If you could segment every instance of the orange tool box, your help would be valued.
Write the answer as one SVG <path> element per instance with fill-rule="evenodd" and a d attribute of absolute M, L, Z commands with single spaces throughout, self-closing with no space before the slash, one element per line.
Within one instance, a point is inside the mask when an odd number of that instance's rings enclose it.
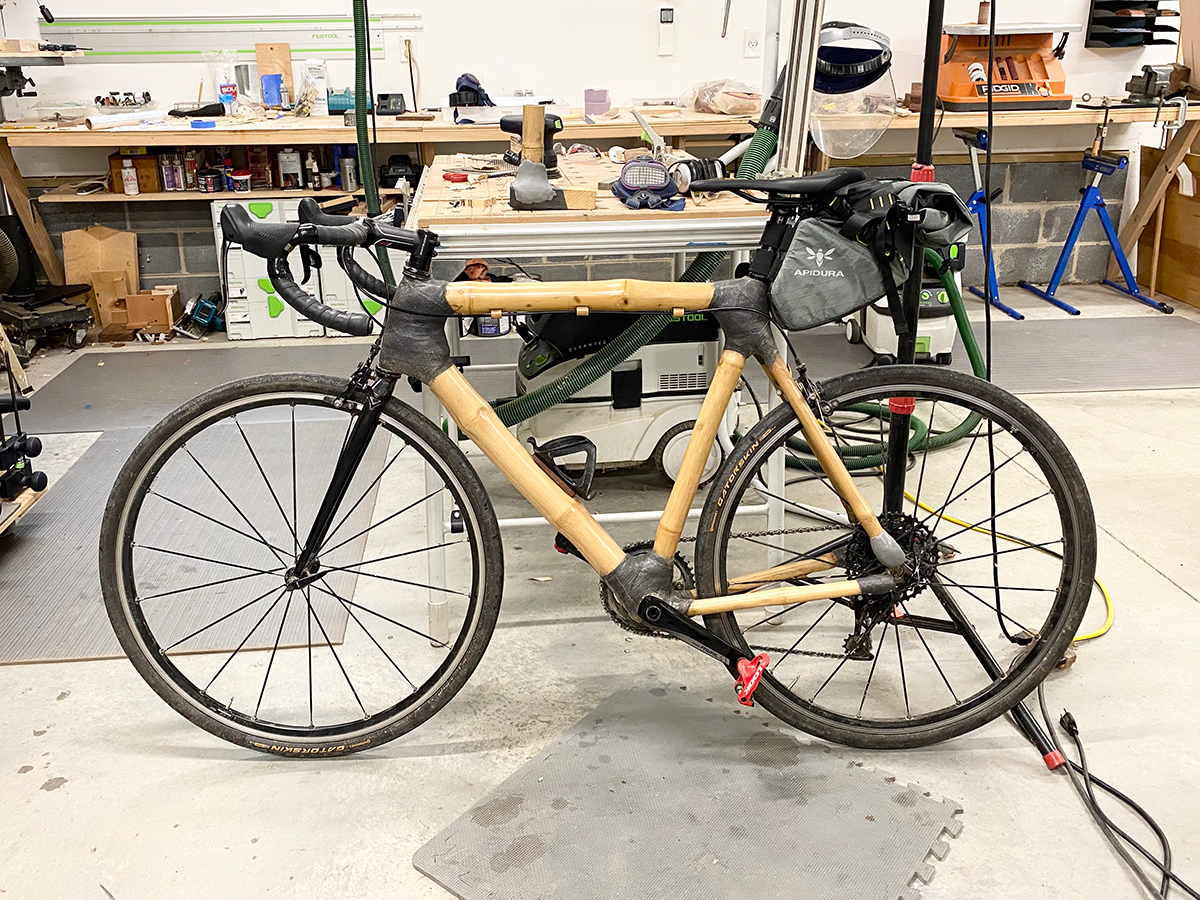
<path fill-rule="evenodd" d="M 1005 110 L 1070 109 L 1074 97 L 1066 90 L 1066 75 L 1061 61 L 1068 35 L 1083 30 L 1081 25 L 1060 25 L 1037 23 L 1022 23 L 998 27 L 995 42 L 995 63 L 992 80 L 996 109 Z M 946 26 L 942 38 L 942 59 L 938 82 L 938 96 L 947 111 L 958 112 L 984 111 L 987 107 L 988 26 L 971 24 Z M 1056 45 L 1056 35 L 1062 35 Z"/>

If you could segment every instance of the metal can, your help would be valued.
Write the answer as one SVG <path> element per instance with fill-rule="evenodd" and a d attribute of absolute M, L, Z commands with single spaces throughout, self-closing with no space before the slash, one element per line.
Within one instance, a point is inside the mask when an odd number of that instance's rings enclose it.
<path fill-rule="evenodd" d="M 197 175 L 199 190 L 205 193 L 213 193 L 223 191 L 225 186 L 224 170 L 210 167 L 198 170 Z"/>
<path fill-rule="evenodd" d="M 358 190 L 357 165 L 357 160 L 353 157 L 341 157 L 340 164 L 341 190 L 348 192 L 352 192 Z"/>

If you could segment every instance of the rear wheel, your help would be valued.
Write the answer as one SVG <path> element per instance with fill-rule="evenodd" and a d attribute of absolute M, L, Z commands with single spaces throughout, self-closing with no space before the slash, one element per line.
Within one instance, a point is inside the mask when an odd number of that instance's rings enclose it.
<path fill-rule="evenodd" d="M 883 526 L 906 548 L 915 569 L 903 587 L 884 597 L 856 597 L 706 616 L 707 626 L 749 654 L 768 652 L 771 665 L 756 695 L 768 710 L 798 728 L 835 742 L 878 749 L 920 746 L 963 734 L 1005 713 L 1034 688 L 1063 656 L 1084 614 L 1091 590 L 1096 554 L 1095 525 L 1086 486 L 1066 447 L 1043 420 L 1021 401 L 990 384 L 943 368 L 897 366 L 862 371 L 822 384 L 826 426 L 872 509 L 881 509 L 891 398 L 915 398 L 904 509 L 882 515 Z M 747 434 L 718 475 L 702 515 L 696 557 L 698 595 L 705 597 L 777 586 L 839 581 L 880 572 L 861 527 L 850 525 L 832 487 L 807 452 L 793 411 L 784 405 L 771 413 Z M 786 485 L 779 494 L 766 486 L 767 464 L 776 453 L 786 456 Z M 785 512 L 783 528 L 765 529 L 764 505 L 779 504 Z M 799 575 L 770 569 L 799 562 L 818 570 Z M 980 657 L 996 661 L 991 675 Z"/>
<path fill-rule="evenodd" d="M 339 755 L 388 741 L 426 721 L 461 688 L 482 656 L 497 618 L 503 577 L 502 551 L 495 515 L 477 476 L 459 450 L 438 428 L 400 401 L 389 401 L 319 555 L 319 575 L 297 580 L 292 571 L 360 405 L 343 399 L 346 381 L 318 376 L 280 374 L 228 384 L 202 395 L 168 416 L 136 448 L 114 485 L 103 521 L 100 552 L 101 581 L 110 620 L 126 654 L 151 687 L 184 717 L 215 735 L 250 748 L 287 755 Z"/>

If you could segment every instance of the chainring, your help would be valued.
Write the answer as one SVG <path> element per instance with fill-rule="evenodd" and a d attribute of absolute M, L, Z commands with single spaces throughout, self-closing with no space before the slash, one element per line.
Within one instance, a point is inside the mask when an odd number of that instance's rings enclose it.
<path fill-rule="evenodd" d="M 638 620 L 632 620 L 623 615 L 612 592 L 602 580 L 600 586 L 600 600 L 607 614 L 622 629 L 638 635 L 663 639 L 675 639 L 674 636 L 656 630 Z M 673 560 L 676 576 L 673 585 L 678 591 L 693 591 L 695 587 L 694 574 L 687 560 L 677 551 Z M 653 552 L 654 541 L 643 541 L 633 543 L 623 548 L 626 553 Z"/>

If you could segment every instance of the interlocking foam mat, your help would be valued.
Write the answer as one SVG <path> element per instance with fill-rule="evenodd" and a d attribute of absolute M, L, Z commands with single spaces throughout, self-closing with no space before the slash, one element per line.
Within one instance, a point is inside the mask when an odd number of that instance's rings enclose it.
<path fill-rule="evenodd" d="M 944 859 L 961 827 L 961 806 L 863 765 L 850 751 L 811 741 L 758 709 L 742 710 L 728 697 L 712 698 L 650 676 L 610 697 L 424 846 L 413 857 L 417 869 L 463 900 L 642 900 L 649 897 L 694 898 L 799 897 L 814 900 L 915 900 L 935 873 L 927 858 Z"/>

